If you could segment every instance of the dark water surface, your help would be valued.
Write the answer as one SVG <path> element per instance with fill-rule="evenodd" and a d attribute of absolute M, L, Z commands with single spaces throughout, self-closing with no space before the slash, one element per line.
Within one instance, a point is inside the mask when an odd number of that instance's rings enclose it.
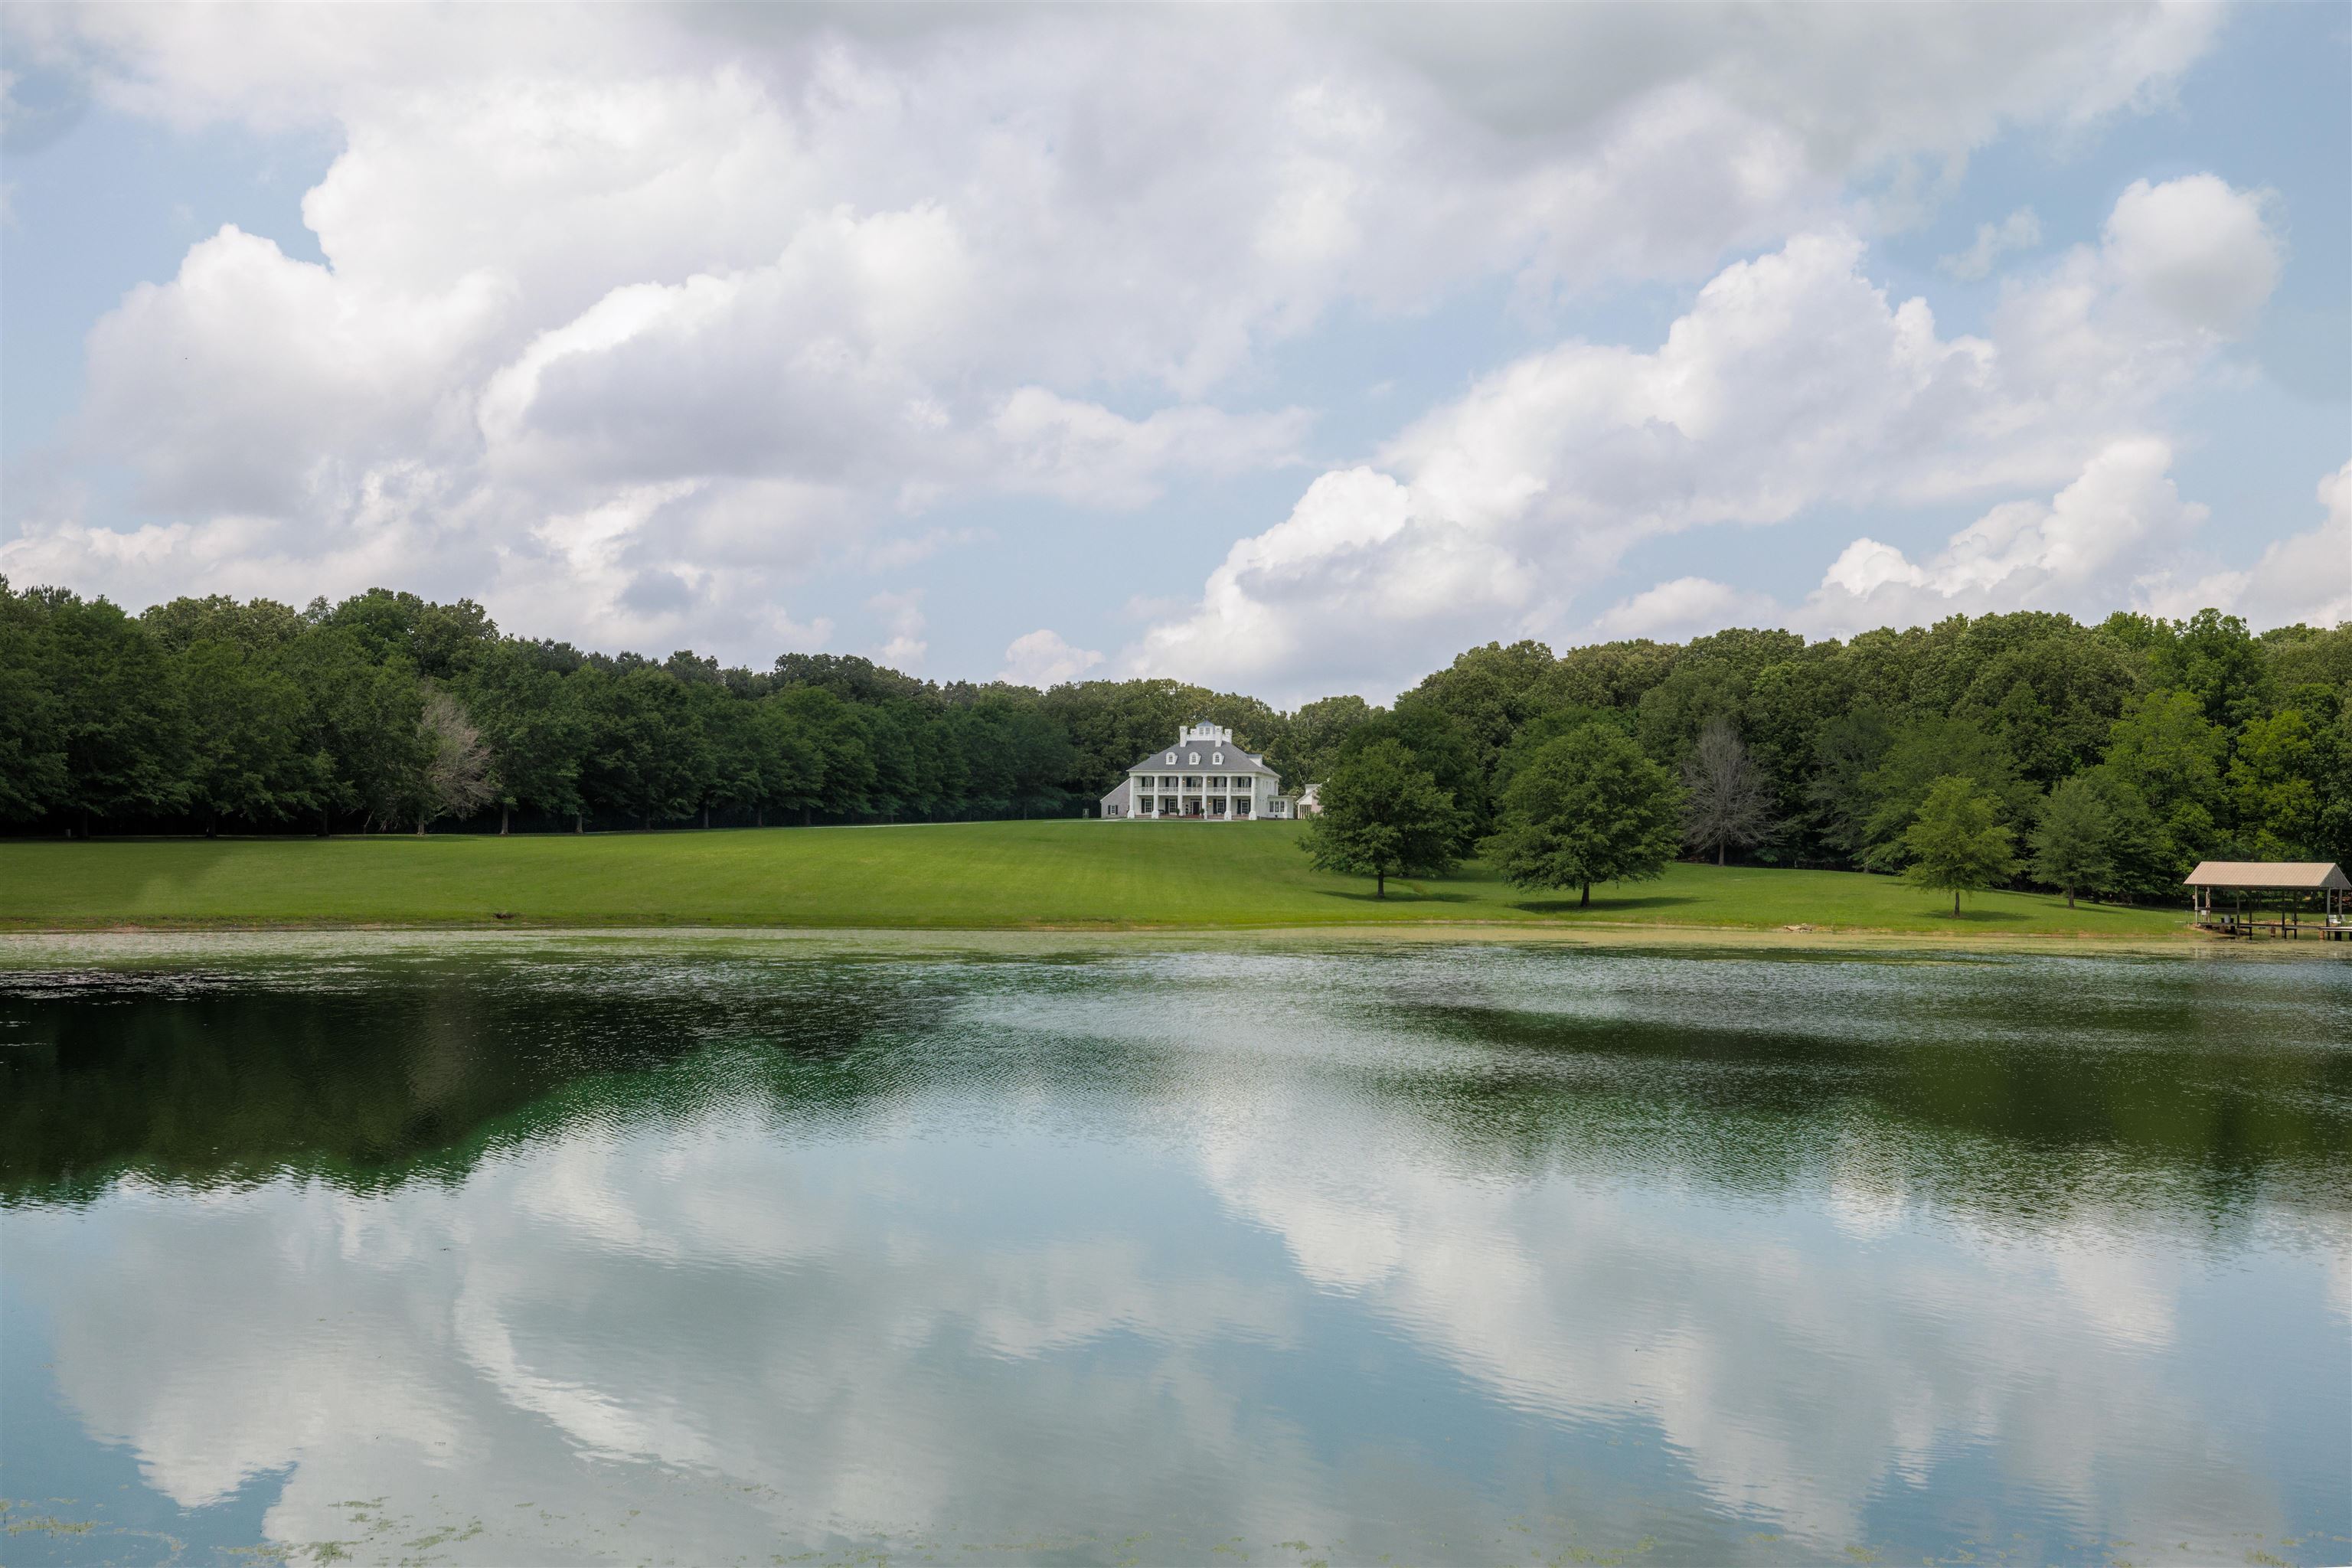
<path fill-rule="evenodd" d="M 2339 1563 L 2352 1557 L 2352 963 L 2018 956 L 1959 961 L 1491 946 L 1036 944 L 964 952 L 706 939 L 350 939 L 14 947 L 0 954 L 0 1476 L 7 1563 L 299 1562 L 1921 1562 Z"/>

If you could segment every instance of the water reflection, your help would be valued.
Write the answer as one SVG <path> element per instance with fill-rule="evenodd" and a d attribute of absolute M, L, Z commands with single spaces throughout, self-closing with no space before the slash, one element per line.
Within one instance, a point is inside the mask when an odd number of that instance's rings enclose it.
<path fill-rule="evenodd" d="M 2004 1551 L 2036 1560 L 2162 1540 L 2195 1557 L 2343 1558 L 2347 1469 L 2352 971 L 2339 964 L 1801 963 L 1529 951 L 1120 953 L 1063 961 L 799 956 L 700 945 L 546 945 L 263 960 L 226 968 L 0 975 L 9 1415 L 0 1443 L 10 1474 L 72 1478 L 68 1449 L 118 1445 L 193 1548 L 335 1542 L 355 1557 L 506 1563 L 857 1553 L 1161 1561 L 1245 1547 L 1254 1559 L 1517 1561 L 1584 1552 L 1705 1562 Z M 105 1499 L 73 1490 L 87 1535 L 19 1534 L 62 1562 L 134 1544 Z"/>

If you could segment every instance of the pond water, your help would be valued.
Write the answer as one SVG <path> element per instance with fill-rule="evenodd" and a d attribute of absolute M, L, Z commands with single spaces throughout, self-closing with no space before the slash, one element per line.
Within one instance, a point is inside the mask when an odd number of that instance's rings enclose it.
<path fill-rule="evenodd" d="M 9 947 L 0 962 L 0 1472 L 10 1563 L 420 1562 L 1968 1562 L 2343 1563 L 2352 1539 L 2352 963 L 2032 955 L 1971 959 L 1510 946 L 1063 943 L 958 951 L 743 939 L 347 939 Z"/>

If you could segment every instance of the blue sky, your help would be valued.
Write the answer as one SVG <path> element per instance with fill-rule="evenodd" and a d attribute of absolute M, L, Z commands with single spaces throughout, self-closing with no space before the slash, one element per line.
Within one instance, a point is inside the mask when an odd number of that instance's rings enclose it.
<path fill-rule="evenodd" d="M 1727 624 L 1787 625 L 1818 636 L 2005 608 L 2233 608 L 2263 624 L 2352 616 L 2352 15 L 2340 5 L 1243 9 L 11 9 L 0 262 L 0 572 L 142 605 L 183 592 L 331 597 L 377 584 L 480 599 L 510 630 L 762 663 L 786 647 L 866 653 L 940 679 L 1170 674 L 1293 701 L 1343 689 L 1383 698 L 1472 642 L 1689 635 Z"/>

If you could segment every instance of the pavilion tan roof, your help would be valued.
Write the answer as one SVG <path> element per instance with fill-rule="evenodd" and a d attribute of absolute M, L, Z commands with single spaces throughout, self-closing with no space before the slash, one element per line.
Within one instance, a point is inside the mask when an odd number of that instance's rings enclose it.
<path fill-rule="evenodd" d="M 2203 861 L 2184 879 L 2184 886 L 2253 889 L 2352 889 L 2352 881 L 2336 864 L 2325 862 L 2251 862 Z"/>

